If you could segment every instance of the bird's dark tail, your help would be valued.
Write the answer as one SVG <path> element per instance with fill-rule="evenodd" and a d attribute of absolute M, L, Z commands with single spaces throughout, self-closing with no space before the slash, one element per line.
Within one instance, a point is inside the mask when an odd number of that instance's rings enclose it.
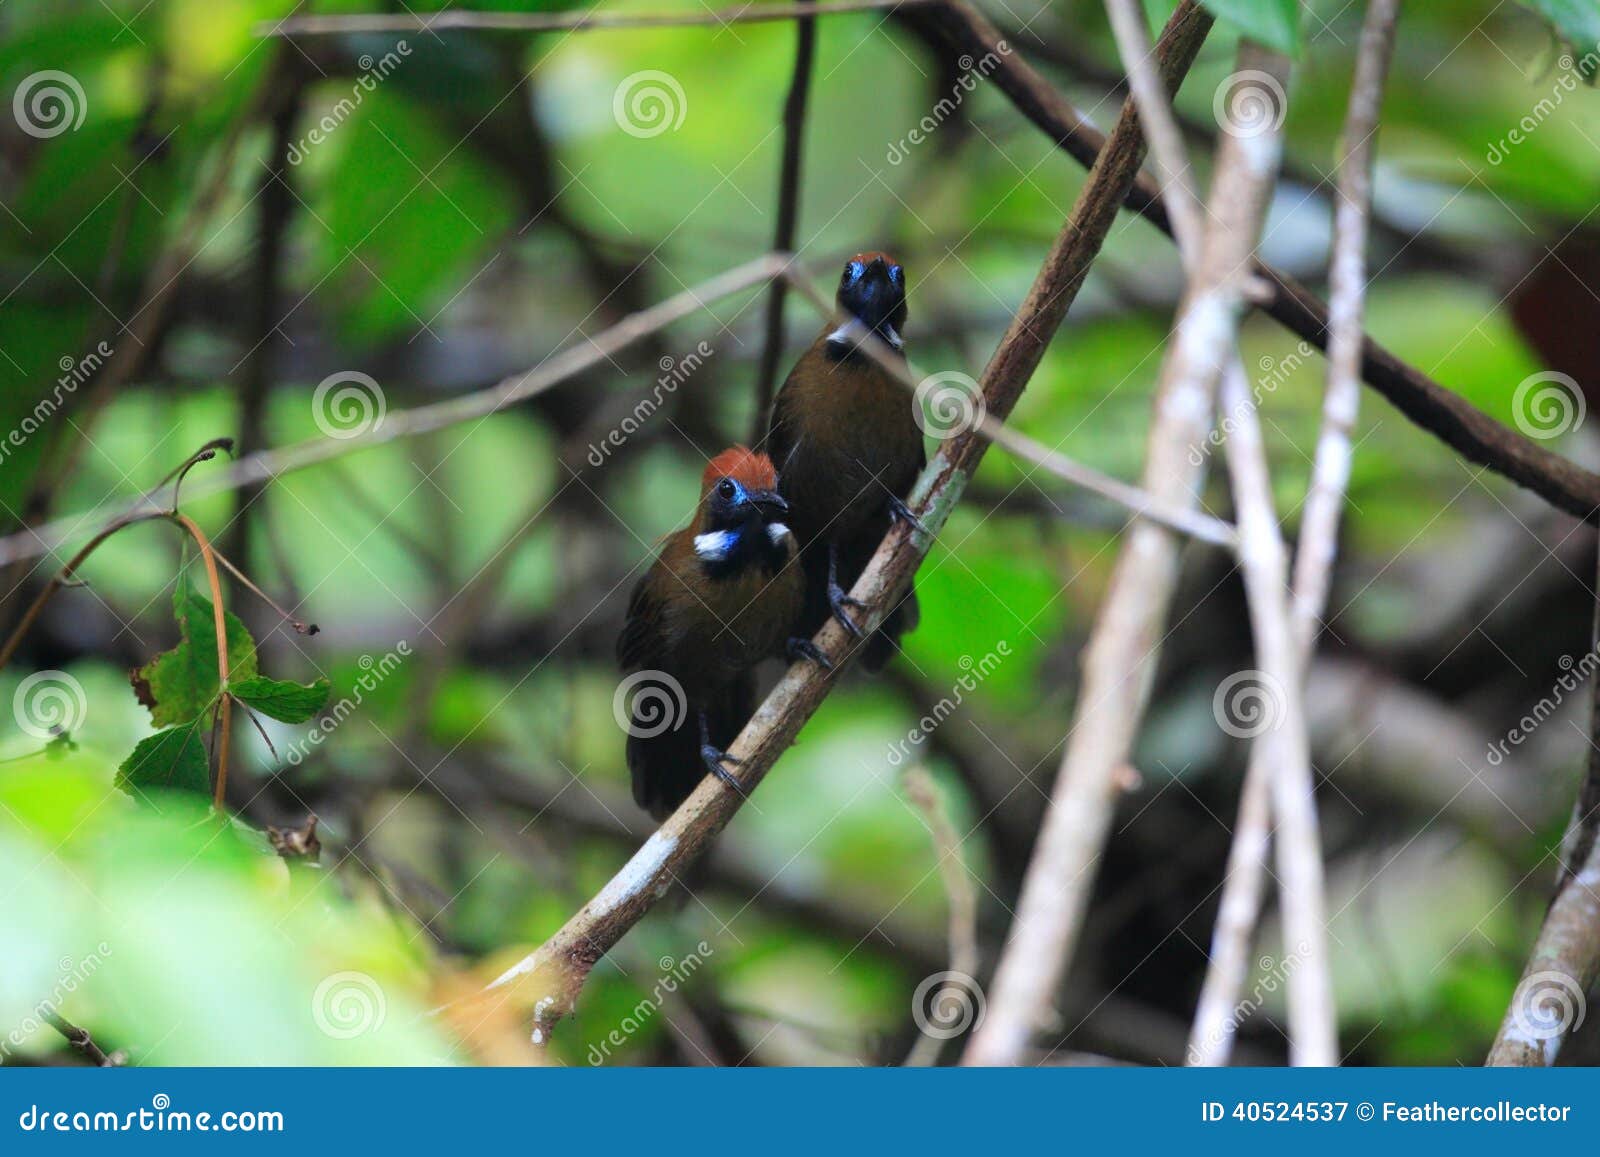
<path fill-rule="evenodd" d="M 675 721 L 676 725 L 656 733 L 655 726 L 643 726 L 636 719 L 625 744 L 634 801 L 658 821 L 666 819 L 693 791 L 708 771 L 702 758 L 699 713 L 702 705 L 689 700 L 682 718 Z M 709 743 L 720 750 L 727 750 L 754 711 L 754 679 L 746 677 L 713 703 L 705 704 Z"/>

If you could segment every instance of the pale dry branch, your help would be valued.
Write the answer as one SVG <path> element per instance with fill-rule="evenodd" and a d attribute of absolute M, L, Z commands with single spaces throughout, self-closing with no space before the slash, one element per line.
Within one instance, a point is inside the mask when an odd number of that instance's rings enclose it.
<path fill-rule="evenodd" d="M 1292 593 L 1297 670 L 1292 689 L 1302 689 L 1328 591 L 1351 456 L 1350 437 L 1358 411 L 1367 243 L 1374 145 L 1400 0 L 1371 0 L 1365 19 L 1337 165 L 1333 246 L 1328 381 L 1312 478 L 1302 517 Z M 1210 961 L 1198 1004 L 1187 1057 L 1195 1064 L 1225 1064 L 1229 1056 L 1236 1027 L 1236 1009 L 1252 960 L 1250 945 L 1261 907 L 1271 827 L 1269 764 L 1266 751 L 1253 747 L 1244 782 L 1213 936 Z"/>
<path fill-rule="evenodd" d="M 1338 1061 L 1336 1025 L 1328 960 L 1323 872 L 1304 702 L 1303 665 L 1296 642 L 1288 588 L 1288 557 L 1279 529 L 1261 423 L 1239 358 L 1236 337 L 1220 382 L 1220 402 L 1232 428 L 1223 446 L 1238 514 L 1241 564 L 1259 671 L 1250 675 L 1264 684 L 1273 716 L 1251 742 L 1251 764 L 1259 767 L 1278 803 L 1280 837 L 1277 843 L 1285 933 L 1296 967 L 1287 977 L 1291 1060 L 1299 1064 L 1330 1066 Z M 1109 0 L 1107 5 L 1134 95 L 1145 118 L 1163 184 L 1165 202 L 1186 268 L 1193 279 L 1213 232 L 1241 225 L 1222 212 L 1206 219 L 1191 181 L 1184 140 L 1172 109 L 1150 72 L 1140 11 L 1133 0 Z M 1225 135 L 1219 145 L 1219 184 L 1228 174 L 1223 166 L 1255 167 L 1253 192 L 1264 213 L 1281 159 L 1281 124 L 1287 110 L 1275 107 L 1270 84 L 1257 85 L 1275 127 L 1236 141 Z M 1287 67 L 1280 58 L 1248 63 L 1241 54 L 1238 75 L 1259 72 L 1280 85 Z M 1246 829 L 1246 848 L 1260 848 L 1259 831 Z"/>
<path fill-rule="evenodd" d="M 1017 915 L 992 986 L 988 1018 L 971 1041 L 965 1060 L 972 1064 L 1016 1064 L 1023 1058 L 1036 1028 L 1049 1020 L 1057 987 L 1076 946 L 1117 793 L 1117 770 L 1127 764 L 1146 703 L 1168 606 L 1176 583 L 1180 544 L 1167 529 L 1147 521 L 1136 523 L 1125 538 L 1104 601 L 1084 653 L 1083 679 L 1062 765 L 1016 910 Z M 1194 246 L 1195 263 L 1162 368 L 1148 439 L 1143 488 L 1169 504 L 1197 505 L 1206 460 L 1191 453 L 1209 434 L 1218 382 L 1236 357 L 1236 330 L 1248 293 L 1251 260 L 1272 188 L 1279 154 L 1279 124 L 1265 132 L 1224 137 L 1208 206 L 1208 226 Z M 1259 591 L 1270 576 L 1271 544 L 1277 540 L 1271 506 L 1241 503 L 1241 511 L 1266 520 L 1273 532 L 1264 540 L 1258 523 L 1249 534 L 1240 526 L 1241 556 Z M 1283 62 L 1246 42 L 1240 53 L 1239 72 L 1282 73 Z M 1297 734 L 1292 719 L 1279 740 L 1287 759 L 1296 741 L 1305 760 L 1303 718 Z M 1246 478 L 1258 494 L 1260 477 Z M 1252 455 L 1239 456 L 1248 469 Z"/>

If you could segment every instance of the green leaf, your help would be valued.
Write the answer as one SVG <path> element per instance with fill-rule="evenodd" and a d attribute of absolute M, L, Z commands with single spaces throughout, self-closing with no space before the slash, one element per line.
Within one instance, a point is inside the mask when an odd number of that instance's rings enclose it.
<path fill-rule="evenodd" d="M 183 639 L 178 646 L 159 655 L 132 673 L 131 680 L 139 701 L 149 709 L 155 726 L 172 726 L 196 720 L 220 692 L 214 614 L 211 601 L 191 589 L 187 581 L 180 581 L 174 593 L 174 612 Z M 256 645 L 241 620 L 225 611 L 230 681 L 250 679 L 257 674 Z"/>
<path fill-rule="evenodd" d="M 1576 68 L 1587 83 L 1594 84 L 1600 63 L 1600 6 L 1593 0 L 1522 0 L 1523 5 L 1544 17 L 1551 25 L 1555 33 L 1571 47 L 1573 56 L 1577 57 Z"/>
<path fill-rule="evenodd" d="M 303 723 L 313 717 L 326 703 L 330 690 L 330 682 L 324 678 L 307 685 L 273 679 L 262 676 L 255 676 L 243 681 L 230 681 L 230 691 L 238 699 L 274 719 L 287 723 Z"/>
<path fill-rule="evenodd" d="M 1202 0 L 1203 4 L 1219 19 L 1232 25 L 1247 37 L 1269 48 L 1296 58 L 1300 53 L 1299 0 Z"/>
<path fill-rule="evenodd" d="M 133 795 L 137 789 L 155 788 L 196 792 L 204 796 L 210 793 L 210 778 L 207 756 L 195 721 L 185 726 L 168 728 L 142 740 L 118 769 L 115 785 Z"/>

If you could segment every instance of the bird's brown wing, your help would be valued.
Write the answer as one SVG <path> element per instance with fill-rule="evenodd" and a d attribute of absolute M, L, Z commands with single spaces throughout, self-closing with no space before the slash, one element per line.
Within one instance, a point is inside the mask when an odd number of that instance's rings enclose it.
<path fill-rule="evenodd" d="M 617 642 L 616 655 L 620 667 L 625 670 L 655 669 L 661 667 L 660 641 L 663 633 L 658 629 L 663 610 L 663 603 L 659 596 L 658 572 L 663 568 L 659 558 L 636 584 L 630 597 L 624 625 Z"/>
<path fill-rule="evenodd" d="M 774 399 L 768 432 L 763 448 L 771 460 L 781 479 L 791 454 L 800 436 L 800 427 L 794 409 L 800 392 L 793 387 L 795 374 L 792 369 Z"/>

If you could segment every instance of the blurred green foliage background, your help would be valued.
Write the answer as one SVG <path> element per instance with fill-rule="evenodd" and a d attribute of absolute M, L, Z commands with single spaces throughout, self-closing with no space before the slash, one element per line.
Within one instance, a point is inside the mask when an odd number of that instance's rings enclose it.
<path fill-rule="evenodd" d="M 204 579 L 174 528 L 154 523 L 119 532 L 52 603 L 0 679 L 6 705 L 32 672 L 64 671 L 84 692 L 66 743 L 0 725 L 0 1029 L 7 1063 L 71 1060 L 71 1049 L 36 1015 L 42 999 L 136 1063 L 476 1063 L 494 1051 L 429 1010 L 562 924 L 649 831 L 628 798 L 610 652 L 630 587 L 658 537 L 688 521 L 705 458 L 751 429 L 763 293 L 728 298 L 526 405 L 282 475 L 261 491 L 206 493 L 203 463 L 182 506 L 263 589 L 321 632 L 301 637 L 236 582 L 224 583 L 272 671 L 360 701 L 322 744 L 299 752 L 305 727 L 238 722 L 229 823 L 183 793 L 118 793 L 113 771 L 152 727 L 125 674 L 173 644 L 172 584 Z M 65 547 L 6 567 L 0 621 L 6 630 L 109 504 L 149 489 L 209 438 L 235 436 L 243 453 L 326 436 L 314 392 L 333 373 L 369 374 L 389 415 L 488 386 L 770 246 L 794 28 L 785 21 L 669 29 L 260 36 L 295 6 L 286 0 L 10 0 L 0 11 L 0 80 L 11 97 L 41 70 L 67 73 L 80 88 L 81 124 L 44 137 L 0 117 L 0 429 L 16 429 L 101 339 L 131 366 L 113 388 L 103 371 L 0 463 L 3 531 L 70 519 Z M 743 1063 L 893 1063 L 916 1038 L 912 992 L 945 962 L 946 896 L 927 822 L 900 783 L 912 761 L 931 770 L 976 880 L 990 968 L 1072 716 L 1077 657 L 1115 553 L 1119 513 L 995 452 L 918 577 L 923 621 L 887 678 L 847 680 L 725 834 L 708 867 L 601 964 L 552 1055 L 572 1062 Z M 1580 695 L 1499 766 L 1484 755 L 1585 649 L 1594 534 L 1454 455 L 1371 395 L 1365 399 L 1333 604 L 1311 687 L 1344 1044 L 1356 1063 L 1477 1063 L 1503 1013 L 1540 915 L 1584 743 Z M 1381 129 L 1368 329 L 1397 354 L 1509 425 L 1517 384 L 1548 367 L 1594 387 L 1598 96 L 1569 77 L 1573 53 L 1527 8 L 1468 2 L 1406 6 Z M 985 83 L 902 161 L 892 151 L 955 80 L 902 19 L 865 11 L 821 20 L 800 205 L 801 262 L 825 285 L 854 250 L 892 249 L 911 278 L 910 352 L 921 369 L 979 372 L 1081 187 L 1084 174 Z M 1228 559 L 1196 546 L 1078 963 L 1063 992 L 1054 1058 L 1179 1063 L 1212 923 L 1245 748 L 1215 726 L 1211 694 L 1251 653 L 1242 595 Z M 1012 419 L 1027 435 L 1124 479 L 1140 471 L 1147 412 L 1181 278 L 1169 240 L 1126 215 Z M 1346 100 L 1361 6 L 1315 0 L 1300 23 L 1287 129 L 1290 164 L 1267 226 L 1266 258 L 1319 284 L 1330 230 L 1329 170 Z M 1292 533 L 1314 446 L 1324 362 L 1267 319 L 1250 318 L 1242 341 L 1262 403 L 1280 509 Z M 985 11 L 1101 127 L 1116 116 L 1116 57 L 1099 3 L 996 0 Z M 613 105 L 620 85 L 648 69 L 681 86 L 682 124 L 650 137 L 624 131 Z M 595 467 L 587 450 L 702 339 L 716 351 L 622 449 Z M 1004 642 L 1010 655 L 907 762 L 892 749 L 970 666 Z M 1239 32 L 1219 24 L 1178 102 L 1204 135 Z M 1278 985 L 1242 1028 L 1241 1060 L 1282 1060 Z M 321 865 L 285 864 L 261 832 L 320 817 Z M 820 321 L 790 298 L 787 365 Z M 703 940 L 707 959 L 675 993 L 658 985 Z M 1600 458 L 1592 429 L 1581 424 L 1558 445 L 1586 463 Z M 316 2 L 315 13 L 407 12 L 402 4 Z M 361 679 L 402 642 L 413 654 L 369 687 Z M 1270 914 L 1259 945 L 1268 980 L 1280 951 Z M 359 79 L 404 43 L 394 67 L 368 90 Z M 1593 1060 L 1600 1048 L 1582 1031 L 1564 1058 Z"/>

